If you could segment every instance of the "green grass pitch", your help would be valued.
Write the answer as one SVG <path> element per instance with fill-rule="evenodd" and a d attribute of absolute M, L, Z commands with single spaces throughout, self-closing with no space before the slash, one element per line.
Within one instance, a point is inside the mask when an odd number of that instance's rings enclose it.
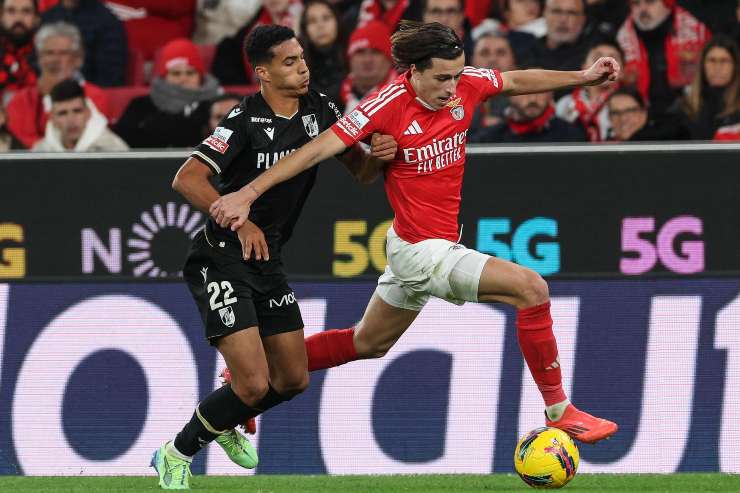
<path fill-rule="evenodd" d="M 262 475 L 247 477 L 194 476 L 191 480 L 191 488 L 193 492 L 288 493 L 318 493 L 407 492 L 412 493 L 517 492 L 534 491 L 523 483 L 516 475 L 428 475 L 406 476 L 304 476 Z M 711 474 L 631 475 L 595 475 L 580 474 L 563 490 L 569 492 L 604 492 L 608 493 L 667 492 L 740 492 L 740 475 Z M 136 492 L 159 491 L 155 477 L 34 477 L 0 476 L 0 491 L 16 493 L 35 492 L 63 493 L 70 492 Z"/>

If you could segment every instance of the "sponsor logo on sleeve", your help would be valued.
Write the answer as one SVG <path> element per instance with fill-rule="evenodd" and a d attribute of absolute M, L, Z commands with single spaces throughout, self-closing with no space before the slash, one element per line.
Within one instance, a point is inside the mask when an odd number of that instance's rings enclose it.
<path fill-rule="evenodd" d="M 221 154 L 225 154 L 229 146 L 228 141 L 233 134 L 233 130 L 228 129 L 224 127 L 217 127 L 214 131 L 212 135 L 207 138 L 204 142 L 207 145 L 212 149 L 220 153 Z"/>
<path fill-rule="evenodd" d="M 357 138 L 360 133 L 360 129 L 350 120 L 348 115 L 339 120 L 337 124 L 346 134 L 353 138 Z"/>
<path fill-rule="evenodd" d="M 358 129 L 362 129 L 369 121 L 369 120 L 362 112 L 358 110 L 353 110 L 347 117 Z"/>

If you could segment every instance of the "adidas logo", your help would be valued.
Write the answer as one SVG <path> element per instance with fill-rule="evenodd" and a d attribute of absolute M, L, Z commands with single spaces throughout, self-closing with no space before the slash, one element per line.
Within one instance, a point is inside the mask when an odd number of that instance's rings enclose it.
<path fill-rule="evenodd" d="M 559 368 L 560 366 L 559 356 L 557 356 L 555 361 L 545 368 L 545 370 L 553 370 Z"/>
<path fill-rule="evenodd" d="M 416 135 L 424 133 L 420 126 L 416 120 L 413 120 L 412 122 L 403 134 L 404 135 Z"/>

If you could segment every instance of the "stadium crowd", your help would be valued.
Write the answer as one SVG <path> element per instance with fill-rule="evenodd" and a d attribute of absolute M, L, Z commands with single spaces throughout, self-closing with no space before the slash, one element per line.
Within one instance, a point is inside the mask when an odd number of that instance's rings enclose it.
<path fill-rule="evenodd" d="M 245 37 L 258 25 L 274 23 L 294 28 L 303 45 L 314 88 L 332 97 L 346 114 L 365 96 L 398 76 L 391 58 L 390 35 L 402 19 L 437 21 L 454 29 L 462 39 L 468 64 L 504 71 L 529 68 L 577 71 L 602 56 L 612 56 L 623 65 L 623 77 L 615 83 L 563 92 L 492 98 L 476 112 L 469 137 L 470 142 L 594 142 L 680 140 L 740 141 L 740 72 L 737 47 L 740 42 L 740 0 L 106 0 L 1 0 L 0 19 L 0 150 L 85 151 L 137 148 L 193 147 L 206 137 L 241 96 L 259 89 L 242 48 Z"/>

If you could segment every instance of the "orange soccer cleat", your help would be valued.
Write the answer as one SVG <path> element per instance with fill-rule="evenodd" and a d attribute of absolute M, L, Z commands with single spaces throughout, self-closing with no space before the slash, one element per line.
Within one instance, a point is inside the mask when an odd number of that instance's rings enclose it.
<path fill-rule="evenodd" d="M 582 442 L 591 444 L 610 437 L 618 431 L 618 425 L 611 421 L 593 416 L 585 412 L 578 409 L 573 405 L 569 404 L 560 419 L 556 421 L 552 421 L 546 416 L 546 426 L 561 429 L 574 439 Z"/>
<path fill-rule="evenodd" d="M 245 431 L 250 435 L 256 434 L 256 419 L 253 417 L 247 420 L 242 426 Z M 221 378 L 224 385 L 231 383 L 231 376 L 229 368 L 224 368 L 219 375 Z"/>

